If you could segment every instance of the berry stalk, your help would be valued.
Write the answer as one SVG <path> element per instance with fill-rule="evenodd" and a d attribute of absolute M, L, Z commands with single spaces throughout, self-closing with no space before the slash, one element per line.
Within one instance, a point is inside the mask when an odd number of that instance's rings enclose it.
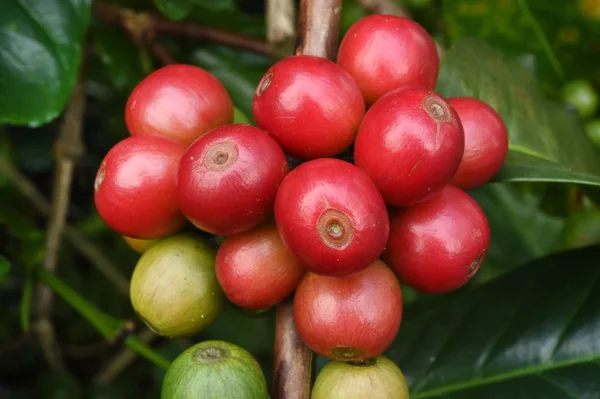
<path fill-rule="evenodd" d="M 277 306 L 274 357 L 273 390 L 273 399 L 308 399 L 314 379 L 314 356 L 312 352 L 304 343 L 298 334 L 293 318 L 293 309 L 292 300 L 288 299 Z M 339 30 L 341 6 L 341 0 L 301 0 L 300 5 L 297 26 L 296 55 L 313 55 L 333 60 L 336 54 L 339 37 Z"/>

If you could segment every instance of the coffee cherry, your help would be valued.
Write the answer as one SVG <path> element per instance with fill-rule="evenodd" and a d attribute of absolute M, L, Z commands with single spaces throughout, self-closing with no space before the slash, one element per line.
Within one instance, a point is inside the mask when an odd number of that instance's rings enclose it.
<path fill-rule="evenodd" d="M 423 27 L 410 19 L 388 15 L 371 15 L 361 19 L 352 26 L 345 35 L 340 45 L 337 60 L 338 64 L 350 73 L 360 88 L 368 105 L 372 104 L 383 95 L 395 89 L 405 86 L 420 86 L 433 90 L 436 86 L 439 69 L 439 58 L 434 41 Z"/>
<path fill-rule="evenodd" d="M 487 182 L 501 169 L 508 153 L 508 137 L 506 128 L 500 115 L 490 106 L 484 102 L 474 98 L 466 97 L 456 97 L 448 99 L 449 103 L 457 113 L 463 127 L 465 139 L 463 157 L 456 173 L 452 180 L 452 184 L 465 190 L 471 189 Z"/>
<path fill-rule="evenodd" d="M 247 232 L 225 238 L 217 253 L 216 260 L 216 276 L 228 299 L 234 304 L 243 308 L 252 309 L 264 309 L 277 304 L 290 295 L 296 287 L 304 271 L 298 260 L 284 245 L 274 224 L 269 223 L 255 228 Z"/>
<path fill-rule="evenodd" d="M 184 226 L 185 220 L 177 206 L 175 194 L 177 168 L 180 160 L 185 151 L 185 147 L 174 140 L 156 136 L 129 137 L 116 144 L 106 155 L 100 166 L 96 176 L 94 198 L 97 211 L 106 224 L 117 233 L 133 238 L 146 239 L 161 238 L 175 233 Z"/>
<path fill-rule="evenodd" d="M 223 294 L 215 276 L 214 263 L 215 254 L 208 244 L 197 236 L 189 233 L 180 233 L 160 241 L 147 250 L 141 257 L 135 268 L 131 279 L 130 296 L 134 310 L 149 328 L 159 335 L 170 337 L 181 337 L 194 335 L 200 332 L 215 320 L 221 311 L 223 304 Z"/>
<path fill-rule="evenodd" d="M 458 188 L 449 185 L 432 198 L 416 206 L 399 210 L 391 215 L 390 237 L 383 259 L 394 270 L 401 282 L 419 291 L 434 294 L 446 293 L 462 287 L 475 275 L 484 259 L 490 244 L 490 230 L 486 216 L 475 200 Z"/>
<path fill-rule="evenodd" d="M 435 92 L 420 87 L 406 87 L 391 92 L 378 100 L 367 112 L 359 129 L 354 149 L 354 163 L 369 175 L 378 188 L 387 204 L 395 206 L 410 206 L 425 200 L 450 182 L 459 166 L 464 148 L 464 135 L 462 126 L 457 114 L 447 102 Z"/>
<path fill-rule="evenodd" d="M 365 105 L 360 90 L 349 74 L 336 64 L 326 59 L 312 56 L 292 56 L 278 62 L 269 69 L 258 85 L 253 101 L 253 113 L 258 127 L 264 129 L 279 143 L 286 153 L 301 159 L 312 159 L 337 155 L 349 147 L 352 142 L 365 111 Z"/>
<path fill-rule="evenodd" d="M 377 260 L 365 269 L 346 277 L 334 277 L 318 275 L 310 272 L 306 273 L 297 288 L 294 299 L 294 318 L 300 337 L 314 352 L 331 359 L 345 361 L 356 361 L 369 359 L 377 356 L 385 351 L 396 337 L 401 322 L 402 310 L 402 298 L 400 285 L 393 272 L 381 261 Z"/>
<path fill-rule="evenodd" d="M 145 135 L 154 135 L 170 137 L 188 146 L 196 139 L 208 131 L 219 126 L 233 122 L 233 104 L 229 95 L 218 79 L 203 69 L 191 65 L 177 64 L 163 67 L 153 72 L 140 82 L 131 94 L 126 105 L 125 118 L 128 130 L 132 136 Z"/>
<path fill-rule="evenodd" d="M 367 175 L 355 166 L 345 161 L 329 158 L 307 161 L 291 171 L 282 183 L 276 197 L 275 206 L 275 220 L 283 242 L 301 261 L 305 268 L 316 273 L 332 275 L 342 275 L 363 269 L 380 256 L 385 246 L 389 231 L 389 221 L 386 207 L 377 189 Z"/>
<path fill-rule="evenodd" d="M 177 357 L 169 367 L 163 381 L 161 395 L 161 399 L 217 399 L 231 398 L 240 399 L 269 399 L 266 380 L 260 366 L 254 357 L 246 350 L 236 345 L 223 341 L 204 341 L 189 348 Z"/>
<path fill-rule="evenodd" d="M 180 209 L 187 218 L 200 229 L 213 234 L 225 236 L 240 233 L 256 226 L 271 214 L 276 193 L 279 185 L 288 171 L 288 165 L 284 154 L 278 144 L 263 131 L 253 126 L 241 124 L 233 124 L 220 127 L 209 132 L 193 143 L 182 158 L 179 169 L 177 188 L 177 198 Z"/>
<path fill-rule="evenodd" d="M 161 239 L 152 239 L 148 240 L 132 238 L 130 237 L 122 236 L 125 241 L 131 249 L 140 254 L 142 254 L 149 248 Z"/>
<path fill-rule="evenodd" d="M 409 389 L 405 378 L 399 367 L 386 357 L 382 355 L 368 361 L 357 363 L 351 363 L 336 361 L 331 361 L 322 368 L 317 377 L 311 392 L 311 399 L 409 399 Z"/>

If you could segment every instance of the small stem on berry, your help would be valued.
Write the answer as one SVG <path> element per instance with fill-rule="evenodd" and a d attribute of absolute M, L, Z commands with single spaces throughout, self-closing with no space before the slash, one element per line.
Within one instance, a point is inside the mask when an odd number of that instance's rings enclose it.
<path fill-rule="evenodd" d="M 403 17 L 410 18 L 410 13 L 408 9 L 403 5 L 393 0 L 359 0 L 359 3 L 364 9 L 373 14 L 385 14 L 398 16 Z"/>
<path fill-rule="evenodd" d="M 148 45 L 155 56 L 164 66 L 169 65 L 176 64 L 176 60 L 165 46 L 157 41 L 152 41 Z"/>
<path fill-rule="evenodd" d="M 315 357 L 313 353 L 304 343 L 298 333 L 293 318 L 293 302 L 291 298 L 277 306 L 274 356 L 273 399 L 309 399 L 315 372 Z M 295 52 L 296 55 L 313 55 L 333 60 L 336 56 L 338 42 L 342 0 L 301 0 L 298 18 L 297 29 L 298 33 Z"/>

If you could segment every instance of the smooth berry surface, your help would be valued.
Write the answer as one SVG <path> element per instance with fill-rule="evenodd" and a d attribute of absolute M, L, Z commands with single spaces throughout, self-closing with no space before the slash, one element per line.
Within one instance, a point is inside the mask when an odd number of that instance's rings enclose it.
<path fill-rule="evenodd" d="M 257 88 L 253 101 L 253 113 L 258 127 L 264 129 L 279 143 L 286 153 L 301 159 L 311 159 L 334 156 L 344 151 L 352 142 L 365 111 L 365 105 L 359 88 L 349 74 L 335 63 L 320 57 L 302 55 L 289 57 L 274 64 L 263 77 Z"/>
<path fill-rule="evenodd" d="M 422 26 L 410 19 L 388 15 L 372 15 L 363 18 L 354 24 L 346 33 L 339 47 L 337 63 L 350 73 L 360 88 L 368 105 L 372 104 L 383 95 L 395 89 L 405 86 L 421 86 L 433 90 L 436 86 L 440 63 L 435 43 L 428 33 Z"/>
<path fill-rule="evenodd" d="M 178 208 L 175 194 L 177 169 L 179 162 L 185 151 L 185 146 L 175 141 L 167 138 L 155 136 L 137 136 L 127 138 L 114 145 L 102 161 L 96 176 L 94 198 L 97 211 L 106 224 L 117 233 L 131 238 L 150 239 L 165 237 L 174 233 L 183 227 L 185 220 Z"/>
<path fill-rule="evenodd" d="M 180 209 L 189 221 L 202 230 L 214 234 L 226 236 L 243 232 L 256 226 L 272 213 L 276 193 L 281 182 L 288 171 L 288 164 L 283 152 L 276 142 L 263 131 L 253 126 L 242 124 L 232 124 L 223 126 L 210 131 L 192 144 L 182 158 L 179 169 L 177 184 L 177 198 Z"/>
<path fill-rule="evenodd" d="M 343 275 L 363 269 L 380 256 L 385 246 L 389 231 L 389 221 L 386 206 L 375 186 L 366 174 L 355 166 L 345 161 L 329 158 L 322 158 L 304 163 L 291 171 L 282 183 L 277 194 L 275 204 L 275 218 L 278 229 L 285 244 L 301 261 L 306 268 L 316 273 L 332 275 Z"/>
<path fill-rule="evenodd" d="M 219 126 L 233 122 L 233 104 L 228 93 L 219 80 L 208 72 L 196 66 L 181 64 L 176 64 L 163 67 L 153 72 L 140 82 L 131 94 L 126 105 L 125 118 L 128 130 L 132 136 L 145 135 L 156 135 L 169 137 L 178 141 L 187 146 L 199 137 L 208 131 Z"/>
<path fill-rule="evenodd" d="M 448 102 L 457 113 L 463 126 L 465 138 L 465 147 L 463 157 L 456 173 L 451 183 L 465 190 L 474 188 L 487 182 L 499 172 L 507 156 L 509 142 L 506 127 L 500 115 L 488 104 L 475 98 L 465 97 L 448 98 Z"/>
<path fill-rule="evenodd" d="M 490 243 L 490 230 L 486 216 L 476 201 L 460 189 L 449 184 L 439 193 L 424 203 L 392 213 L 391 220 L 390 236 L 383 259 L 394 270 L 401 282 L 421 292 L 436 294 L 451 292 L 465 285 L 477 272 L 487 253 Z"/>
<path fill-rule="evenodd" d="M 464 151 L 464 135 L 462 126 L 457 114 L 452 108 L 439 94 L 421 87 L 407 87 L 392 91 L 378 100 L 367 112 L 359 129 L 354 148 L 354 163 L 369 175 L 380 191 L 387 204 L 401 207 L 414 205 L 426 199 L 450 182 L 458 168 Z"/>
<path fill-rule="evenodd" d="M 227 297 L 233 304 L 246 309 L 262 309 L 270 307 L 282 301 L 294 291 L 304 271 L 299 261 L 284 245 L 274 224 L 268 223 L 243 233 L 225 238 L 218 250 L 216 258 L 216 276 Z"/>
<path fill-rule="evenodd" d="M 353 361 L 369 359 L 377 356 L 387 349 L 394 339 L 400 327 L 402 315 L 402 296 L 399 282 L 391 270 L 382 261 L 377 260 L 361 271 L 343 278 L 324 276 L 308 272 L 301 281 L 296 291 L 294 299 L 294 318 L 299 334 L 303 340 L 312 350 L 321 355 L 336 360 Z"/>

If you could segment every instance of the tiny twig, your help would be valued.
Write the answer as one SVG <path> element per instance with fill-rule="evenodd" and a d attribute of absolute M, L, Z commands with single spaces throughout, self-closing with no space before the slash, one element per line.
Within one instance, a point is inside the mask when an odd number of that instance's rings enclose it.
<path fill-rule="evenodd" d="M 175 59 L 166 47 L 162 44 L 156 41 L 153 41 L 149 43 L 150 50 L 163 65 L 171 65 L 176 63 Z"/>
<path fill-rule="evenodd" d="M 235 33 L 220 29 L 208 27 L 185 21 L 173 21 L 155 14 L 138 12 L 112 4 L 107 4 L 97 1 L 93 3 L 93 14 L 100 20 L 106 23 L 117 25 L 121 27 L 138 38 L 143 37 L 152 37 L 159 34 L 164 34 L 185 37 L 193 39 L 207 40 L 266 55 L 270 54 L 269 48 L 264 40 Z M 141 25 L 134 21 L 142 21 Z"/>
<path fill-rule="evenodd" d="M 403 5 L 395 1 L 391 0 L 359 0 L 360 5 L 369 12 L 373 14 L 385 14 L 398 16 L 403 17 L 410 18 L 410 13 L 408 9 Z"/>
<path fill-rule="evenodd" d="M 97 373 L 93 380 L 95 385 L 105 385 L 109 384 L 113 381 L 137 358 L 138 354 L 129 348 L 124 348 L 108 362 L 107 366 Z M 138 339 L 146 344 L 150 344 L 159 337 L 147 328 L 145 328 L 142 332 L 138 334 Z"/>
<path fill-rule="evenodd" d="M 313 352 L 306 346 L 299 335 L 294 322 L 293 313 L 293 302 L 290 298 L 277 306 L 274 356 L 273 395 L 274 399 L 309 399 L 311 388 L 314 379 L 315 359 Z M 301 0 L 297 27 L 298 33 L 295 54 L 300 55 L 310 55 L 322 57 L 333 60 L 336 54 L 339 37 L 339 29 L 341 9 L 341 0 Z"/>
<path fill-rule="evenodd" d="M 69 206 L 71 186 L 75 165 L 83 153 L 83 143 L 81 137 L 85 99 L 85 79 L 82 72 L 80 72 L 64 115 L 55 148 L 57 157 L 54 179 L 53 197 L 48 224 L 44 267 L 53 274 L 56 270 L 62 236 L 66 221 L 67 211 Z M 51 320 L 53 297 L 53 292 L 42 283 L 38 283 L 36 288 L 35 301 L 33 307 L 36 320 L 33 324 L 33 328 L 37 335 L 47 360 L 54 371 L 66 372 L 66 367 L 56 340 L 53 326 Z"/>
<path fill-rule="evenodd" d="M 118 267 L 105 256 L 103 252 L 93 242 L 88 239 L 75 227 L 71 225 L 66 225 L 63 232 L 67 241 L 86 258 L 103 274 L 114 284 L 119 292 L 127 296 L 129 295 L 129 281 L 121 272 Z M 23 174 L 9 161 L 5 158 L 0 157 L 0 171 L 4 176 L 8 178 L 20 194 L 33 204 L 40 214 L 47 216 L 50 214 L 50 205 L 48 201 L 29 179 Z"/>
<path fill-rule="evenodd" d="M 266 0 L 266 17 L 267 41 L 272 54 L 284 56 L 289 54 L 293 51 L 295 40 L 295 7 L 294 0 Z"/>

